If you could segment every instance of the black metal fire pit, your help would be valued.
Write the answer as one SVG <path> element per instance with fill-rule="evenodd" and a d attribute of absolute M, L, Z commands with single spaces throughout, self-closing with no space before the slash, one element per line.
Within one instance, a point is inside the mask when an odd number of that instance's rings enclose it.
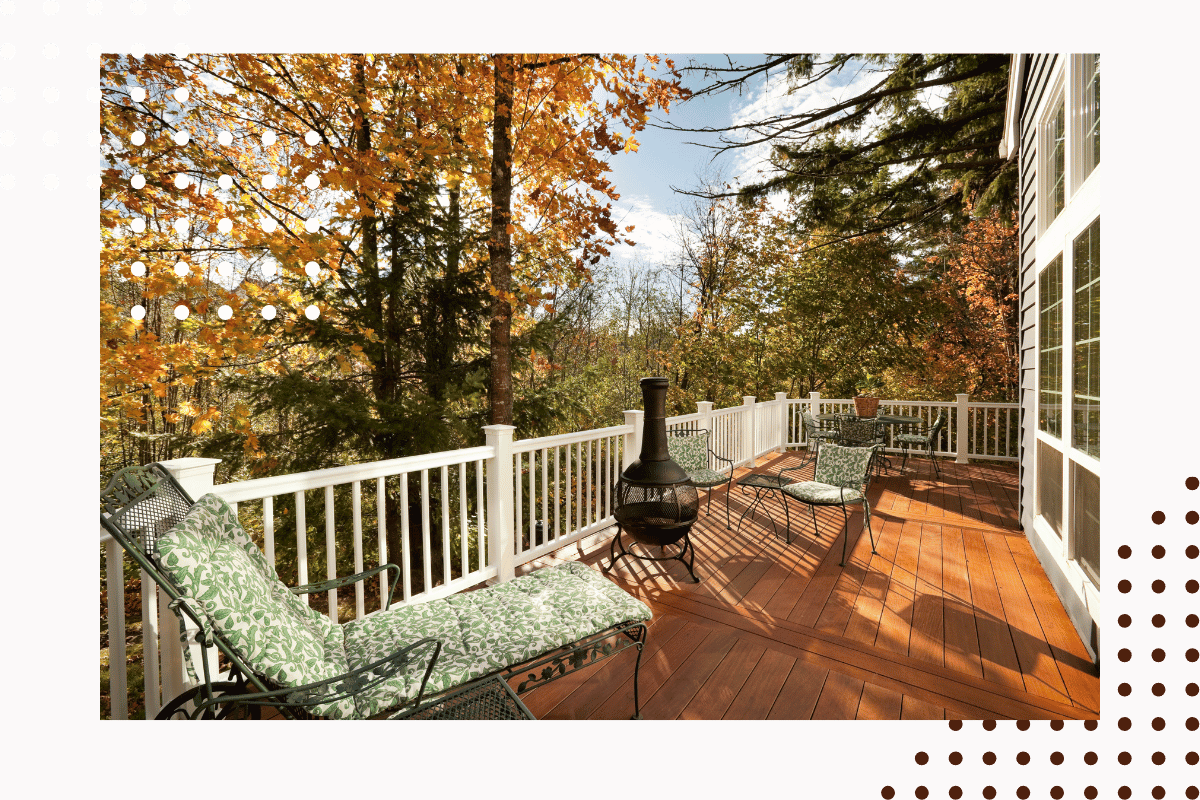
<path fill-rule="evenodd" d="M 615 515 L 618 529 L 610 545 L 610 561 L 606 571 L 625 555 L 652 561 L 678 560 L 686 565 L 694 583 L 699 581 L 694 572 L 694 549 L 690 542 L 689 533 L 698 516 L 699 503 L 696 488 L 690 483 L 686 473 L 668 455 L 665 416 L 665 403 L 668 381 L 661 377 L 646 377 L 641 380 L 645 412 L 641 450 L 638 459 L 622 472 L 615 487 Z M 622 540 L 623 532 L 643 547 L 642 552 L 629 551 Z M 659 546 L 661 555 L 656 557 L 644 552 L 644 547 Z M 679 546 L 678 552 L 670 555 L 664 553 L 666 546 Z"/>

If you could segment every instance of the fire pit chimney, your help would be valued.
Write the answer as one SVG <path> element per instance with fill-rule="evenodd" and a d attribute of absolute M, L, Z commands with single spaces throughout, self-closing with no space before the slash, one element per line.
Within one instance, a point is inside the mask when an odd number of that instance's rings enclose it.
<path fill-rule="evenodd" d="M 610 561 L 606 571 L 620 558 L 626 555 L 651 561 L 678 560 L 686 564 L 693 581 L 698 582 L 694 570 L 694 549 L 690 542 L 689 531 L 696 521 L 699 508 L 698 496 L 685 471 L 671 459 L 668 452 L 665 408 L 668 380 L 663 377 L 646 377 L 640 380 L 645 413 L 640 454 L 621 474 L 615 488 L 615 517 L 619 528 L 610 545 Z M 682 542 L 678 554 L 655 556 L 627 550 L 621 538 L 624 532 L 639 545 L 664 547 Z"/>

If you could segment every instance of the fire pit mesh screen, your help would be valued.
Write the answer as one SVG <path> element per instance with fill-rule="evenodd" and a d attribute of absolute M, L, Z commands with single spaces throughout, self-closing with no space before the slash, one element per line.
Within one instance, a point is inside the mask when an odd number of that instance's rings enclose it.
<path fill-rule="evenodd" d="M 617 507 L 614 513 L 618 521 L 637 539 L 643 539 L 638 534 L 647 528 L 663 528 L 662 533 L 648 537 L 655 544 L 671 543 L 683 535 L 683 531 L 670 529 L 690 526 L 697 518 L 699 505 L 698 494 L 695 487 L 689 485 L 655 486 L 639 486 L 622 480 L 616 485 Z"/>

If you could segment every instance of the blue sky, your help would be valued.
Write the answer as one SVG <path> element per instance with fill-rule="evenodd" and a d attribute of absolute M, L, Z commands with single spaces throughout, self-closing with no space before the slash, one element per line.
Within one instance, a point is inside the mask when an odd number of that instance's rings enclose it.
<path fill-rule="evenodd" d="M 743 177 L 745 182 L 753 181 L 768 152 L 768 146 L 760 145 L 726 152 L 713 159 L 714 151 L 690 142 L 718 144 L 718 134 L 685 133 L 648 127 L 635 136 L 640 146 L 636 153 L 620 154 L 608 161 L 612 169 L 610 178 L 621 195 L 614 217 L 622 225 L 636 225 L 632 237 L 638 245 L 614 250 L 616 260 L 658 262 L 672 252 L 673 218 L 690 199 L 673 192 L 671 187 L 695 188 L 698 174 L 708 169 L 720 168 L 728 180 Z M 674 104 L 669 113 L 655 112 L 654 117 L 685 128 L 722 127 L 733 123 L 760 120 L 777 113 L 822 106 L 850 91 L 863 88 L 871 76 L 851 71 L 832 76 L 820 86 L 789 95 L 782 68 L 777 68 L 765 79 L 761 77 L 747 85 L 741 93 L 731 91 Z M 678 69 L 688 65 L 690 58 L 698 63 L 725 64 L 724 54 L 670 54 Z M 684 73 L 684 85 L 694 90 L 713 80 L 698 73 Z M 741 65 L 757 64 L 764 58 L 761 54 L 731 55 Z"/>

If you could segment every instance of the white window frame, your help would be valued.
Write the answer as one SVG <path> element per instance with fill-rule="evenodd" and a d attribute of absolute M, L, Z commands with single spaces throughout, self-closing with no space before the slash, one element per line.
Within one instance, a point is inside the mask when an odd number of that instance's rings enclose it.
<path fill-rule="evenodd" d="M 1061 539 L 1034 506 L 1034 531 L 1048 551 L 1059 556 L 1073 584 L 1084 587 L 1089 605 L 1094 598 L 1098 609 L 1099 588 L 1076 559 L 1076 536 L 1073 524 L 1071 469 L 1073 461 L 1103 480 L 1100 461 L 1073 446 L 1073 422 L 1074 372 L 1072 366 L 1074 347 L 1074 242 L 1101 214 L 1100 204 L 1103 162 L 1096 165 L 1086 179 L 1081 181 L 1083 136 L 1081 103 L 1088 76 L 1083 76 L 1084 57 L 1080 54 L 1060 54 L 1056 60 L 1055 71 L 1036 113 L 1037 181 L 1037 229 L 1039 233 L 1035 245 L 1034 308 L 1038 310 L 1034 334 L 1038 349 L 1034 365 L 1034 383 L 1040 401 L 1041 372 L 1040 355 L 1040 274 L 1060 253 L 1063 260 L 1063 318 L 1062 367 L 1063 427 L 1061 439 L 1043 432 L 1035 421 L 1035 438 L 1063 454 L 1061 482 L 1063 490 Z M 1049 166 L 1052 149 L 1048 126 L 1060 100 L 1064 100 L 1066 156 L 1064 160 L 1066 196 L 1063 209 L 1052 219 Z M 1035 493 L 1038 485 L 1038 459 L 1034 448 L 1031 463 Z"/>

